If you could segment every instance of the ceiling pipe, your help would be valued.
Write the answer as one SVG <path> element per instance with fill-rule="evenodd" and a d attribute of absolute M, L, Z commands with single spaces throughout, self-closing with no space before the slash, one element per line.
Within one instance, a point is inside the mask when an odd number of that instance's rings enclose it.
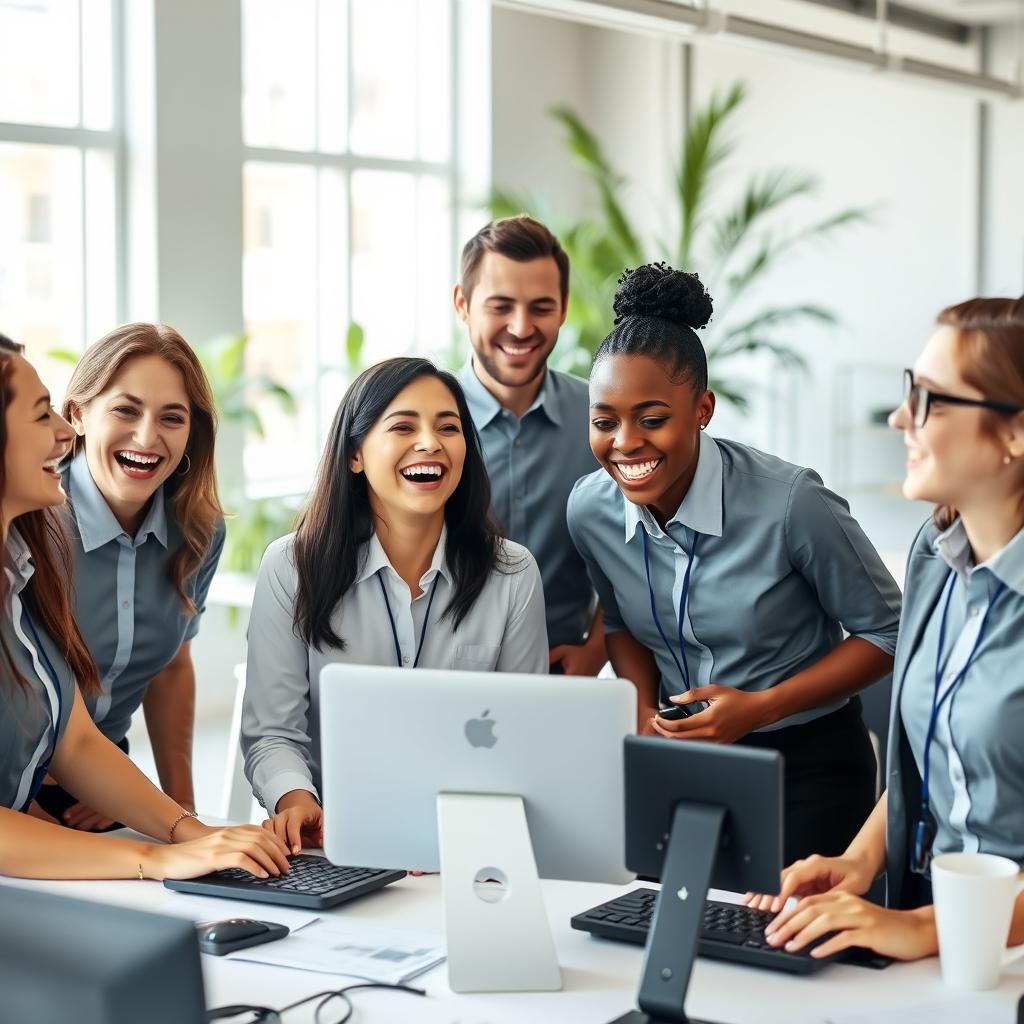
<path fill-rule="evenodd" d="M 966 92 L 984 99 L 1018 100 L 1024 98 L 1024 84 L 1019 66 L 1016 80 L 1012 81 L 894 54 L 887 50 L 887 34 L 884 24 L 880 24 L 875 46 L 866 46 L 737 15 L 712 7 L 704 0 L 699 8 L 685 6 L 672 0 L 494 0 L 495 6 L 514 10 L 559 17 L 600 27 L 621 29 L 694 43 L 711 37 L 728 42 L 754 45 L 776 51 L 783 50 L 799 56 L 814 57 L 855 69 L 883 73 L 898 78 Z M 878 3 L 879 22 L 884 22 L 886 4 Z"/>

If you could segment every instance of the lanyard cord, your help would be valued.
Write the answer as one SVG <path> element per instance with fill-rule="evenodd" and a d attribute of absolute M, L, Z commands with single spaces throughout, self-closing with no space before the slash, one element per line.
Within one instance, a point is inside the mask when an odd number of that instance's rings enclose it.
<path fill-rule="evenodd" d="M 24 617 L 28 624 L 36 650 L 43 662 L 47 672 L 54 686 L 57 703 L 57 719 L 52 722 L 53 734 L 53 745 L 49 755 L 37 764 L 26 806 L 34 800 L 49 769 L 50 764 L 57 747 L 58 737 L 63 710 L 63 701 L 60 681 L 48 655 L 39 638 L 31 613 L 23 605 Z"/>
<path fill-rule="evenodd" d="M 392 631 L 396 657 L 396 663 L 398 667 L 402 667 L 402 654 L 395 619 L 392 611 L 385 584 L 381 574 L 383 570 L 378 570 L 377 577 L 383 597 Z M 432 585 L 416 651 L 413 669 L 418 666 L 427 631 L 430 612 L 436 591 L 438 580 L 441 574 L 438 570 Z"/>
<path fill-rule="evenodd" d="M 965 663 L 949 684 L 943 695 L 939 699 L 939 690 L 942 679 L 942 661 L 945 644 L 947 618 L 956 581 L 955 571 L 951 571 L 941 620 L 936 660 L 931 714 L 925 742 L 921 792 L 921 810 L 922 818 L 926 818 L 930 810 L 929 789 L 930 767 L 930 747 L 934 739 L 939 713 L 943 705 L 962 682 L 976 657 L 984 636 L 989 615 L 1007 586 L 1001 582 L 990 600 L 979 628 L 978 634 Z"/>
<path fill-rule="evenodd" d="M 655 595 L 651 578 L 649 546 L 646 528 L 641 527 L 645 568 L 650 600 L 652 618 L 662 640 L 672 657 L 679 671 L 685 689 L 690 690 L 690 678 L 683 633 L 683 622 L 687 607 L 691 574 L 699 535 L 695 530 L 693 540 L 688 555 L 688 561 L 682 586 L 677 623 L 679 649 L 681 658 L 677 657 L 662 628 L 656 609 Z"/>

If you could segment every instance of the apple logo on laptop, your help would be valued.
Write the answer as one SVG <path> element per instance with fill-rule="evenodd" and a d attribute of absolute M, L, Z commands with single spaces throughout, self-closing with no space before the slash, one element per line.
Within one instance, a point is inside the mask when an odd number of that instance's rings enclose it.
<path fill-rule="evenodd" d="M 489 717 L 489 710 L 485 710 L 480 718 L 470 719 L 465 723 L 464 731 L 467 739 L 471 746 L 476 747 L 492 748 L 496 743 L 498 738 L 494 734 L 495 721 Z"/>

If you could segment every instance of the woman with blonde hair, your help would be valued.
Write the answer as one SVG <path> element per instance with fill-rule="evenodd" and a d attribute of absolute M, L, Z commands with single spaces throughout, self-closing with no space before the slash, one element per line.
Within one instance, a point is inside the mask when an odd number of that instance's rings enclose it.
<path fill-rule="evenodd" d="M 96 728 L 84 704 L 100 687 L 97 671 L 71 610 L 68 538 L 54 511 L 66 501 L 57 467 L 74 435 L 66 422 L 51 408 L 50 397 L 18 346 L 0 334 L 0 541 L 3 563 L 0 586 L 0 875 L 42 878 L 189 878 L 222 868 L 243 868 L 262 878 L 289 871 L 282 841 L 254 825 L 219 830 L 206 826 L 154 785 Z M 26 814 L 47 773 L 106 818 L 116 817 L 158 843 L 80 833 Z"/>
<path fill-rule="evenodd" d="M 194 711 L 195 677 L 190 650 L 224 541 L 223 516 L 217 493 L 214 458 L 216 414 L 210 386 L 196 354 L 176 330 L 163 324 L 133 323 L 119 327 L 88 348 L 72 373 L 62 411 L 74 430 L 72 457 L 61 469 L 72 518 L 74 614 L 101 676 L 98 691 L 87 698 L 87 708 L 102 734 L 127 752 L 126 737 L 134 712 L 142 705 L 162 788 L 183 807 L 194 810 L 191 758 Z M 115 824 L 106 816 L 73 799 L 57 786 L 45 785 L 36 799 L 43 812 L 67 825 L 84 830 L 102 830 Z"/>

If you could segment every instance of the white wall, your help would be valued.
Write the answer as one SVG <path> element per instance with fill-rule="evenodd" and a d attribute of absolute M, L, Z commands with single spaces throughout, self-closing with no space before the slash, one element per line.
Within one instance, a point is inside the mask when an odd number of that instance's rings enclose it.
<path fill-rule="evenodd" d="M 989 143 L 985 161 L 987 193 L 987 243 L 985 249 L 985 291 L 994 295 L 1020 295 L 1024 292 L 1024 155 L 1024 101 L 991 104 Z M 1005 26 L 993 33 L 990 57 L 992 73 L 1004 77 L 1011 77 L 1020 70 L 1015 66 L 1018 54 L 1016 32 L 1012 26 Z"/>

